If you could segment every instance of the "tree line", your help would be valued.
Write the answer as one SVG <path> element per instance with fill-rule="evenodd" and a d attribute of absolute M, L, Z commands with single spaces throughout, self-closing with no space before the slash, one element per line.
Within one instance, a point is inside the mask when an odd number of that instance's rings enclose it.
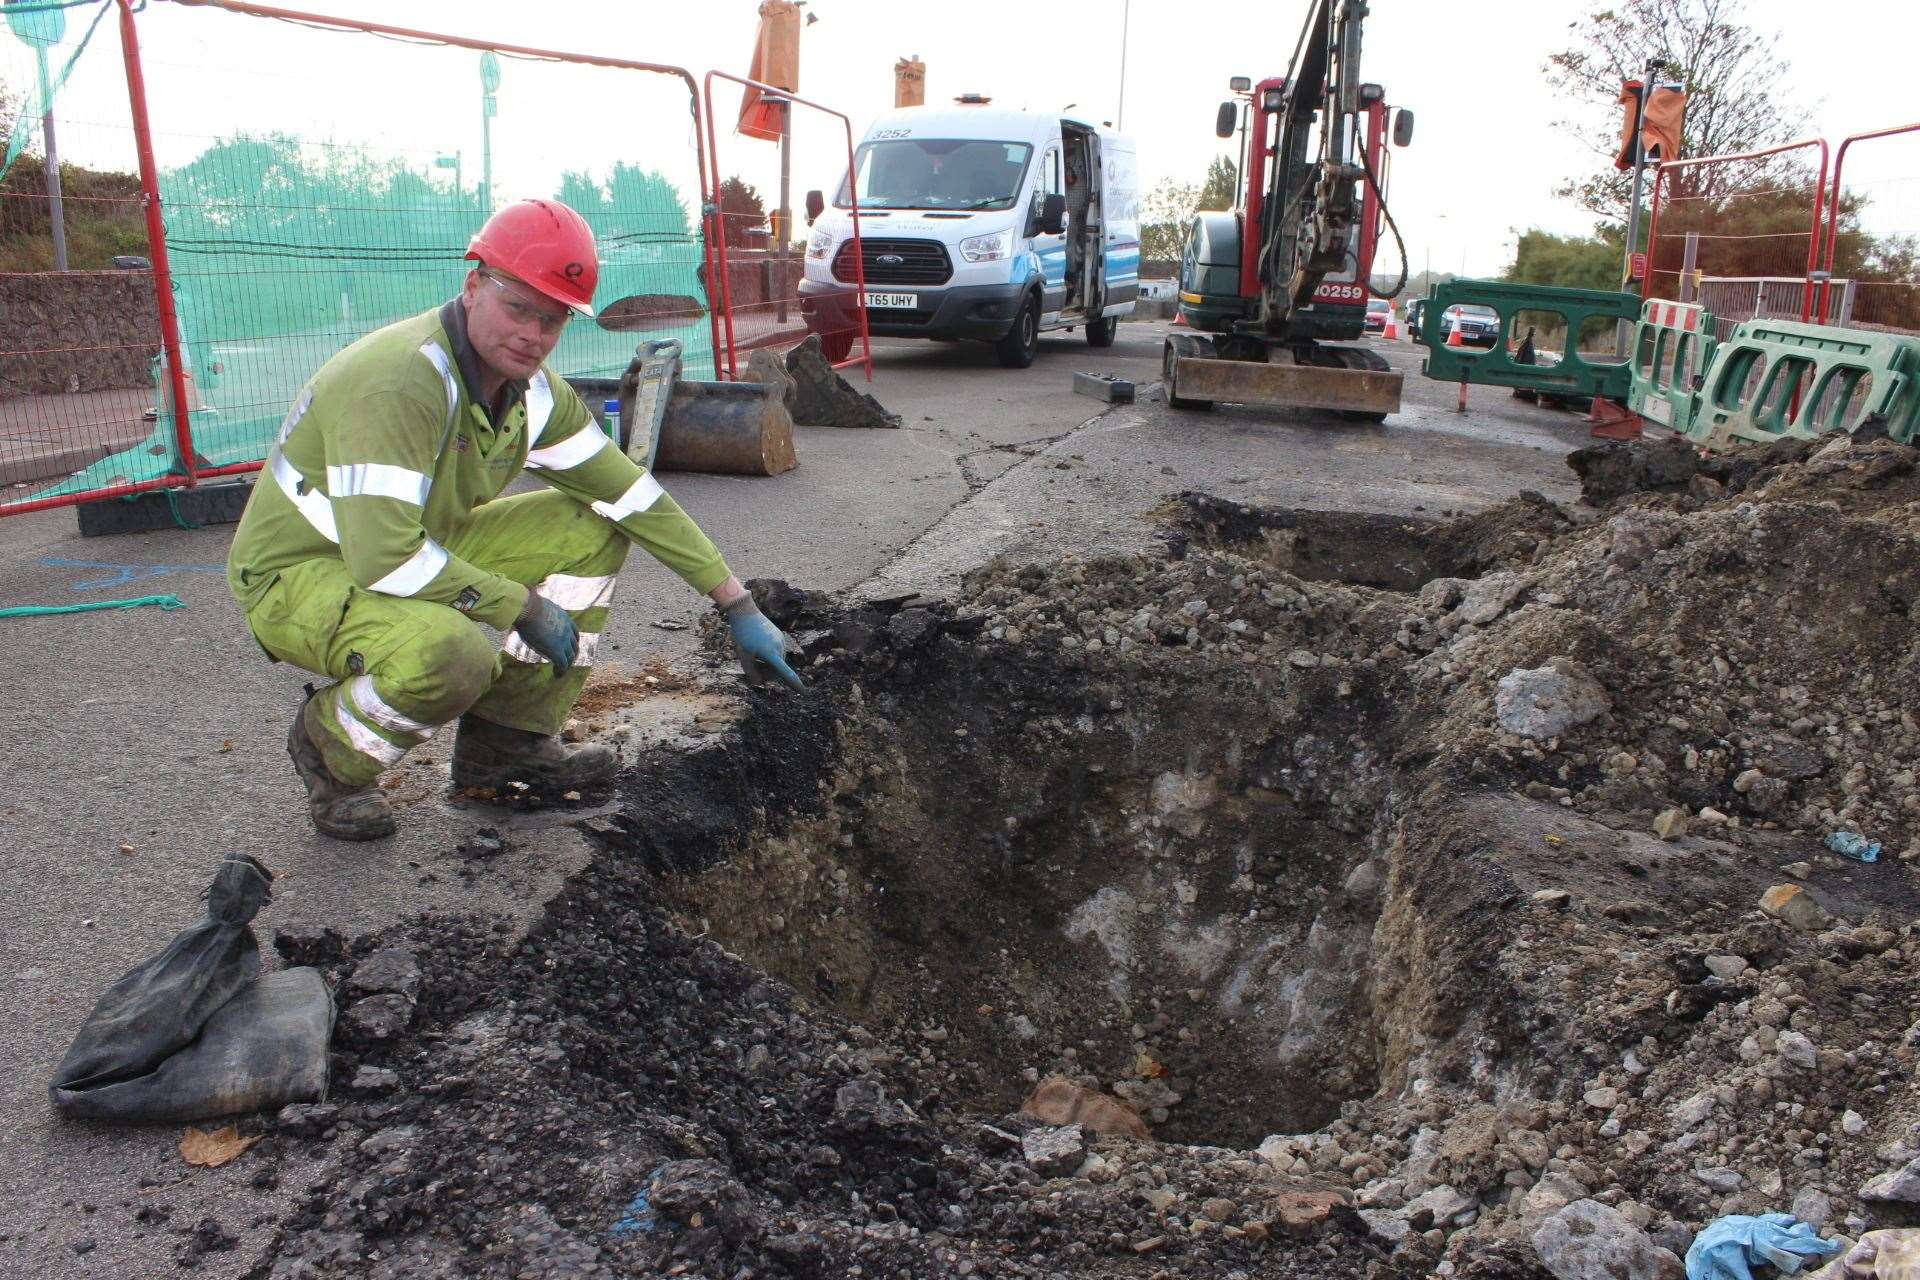
<path fill-rule="evenodd" d="M 1688 158 L 1764 150 L 1804 135 L 1810 116 L 1790 95 L 1790 65 L 1778 52 L 1779 38 L 1740 24 L 1738 0 L 1608 0 L 1572 23 L 1570 46 L 1549 56 L 1542 72 L 1571 108 L 1560 126 L 1583 138 L 1598 165 L 1568 177 L 1555 190 L 1596 217 L 1587 235 L 1561 235 L 1536 227 L 1517 232 L 1515 254 L 1503 278 L 1522 283 L 1618 290 L 1624 279 L 1624 245 L 1632 176 L 1613 167 L 1621 110 L 1616 100 L 1622 81 L 1641 77 L 1650 61 L 1665 64 L 1659 79 L 1679 81 L 1689 94 L 1681 147 Z M 1810 217 L 1818 177 L 1794 152 L 1757 161 L 1675 170 L 1664 183 L 1658 241 L 1649 251 L 1655 293 L 1670 297 L 1683 265 L 1689 232 L 1697 235 L 1694 268 L 1707 277 L 1801 277 L 1815 232 Z M 1834 277 L 1903 287 L 1875 291 L 1875 322 L 1920 329 L 1920 248 L 1912 235 L 1869 232 L 1863 222 L 1870 207 L 1866 196 L 1842 193 L 1834 235 Z M 1636 242 L 1647 249 L 1648 215 L 1643 210 Z"/>

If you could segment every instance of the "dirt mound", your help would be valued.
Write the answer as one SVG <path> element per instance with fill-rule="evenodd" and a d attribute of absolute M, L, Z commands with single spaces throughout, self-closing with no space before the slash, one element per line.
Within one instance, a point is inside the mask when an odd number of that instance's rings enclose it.
<path fill-rule="evenodd" d="M 1699 454 L 1683 438 L 1669 436 L 1654 440 L 1598 444 L 1569 454 L 1568 463 L 1582 478 L 1582 502 L 1600 509 L 1642 493 L 1685 509 L 1738 493 L 1760 500 L 1815 494 L 1851 510 L 1881 510 L 1920 501 L 1920 478 L 1915 475 L 1916 449 L 1880 437 L 1855 440 L 1840 435 L 1811 439 L 1784 437 L 1769 443 L 1715 454 Z"/>
<path fill-rule="evenodd" d="M 954 603 L 904 599 L 849 606 L 777 583 L 753 584 L 764 608 L 806 645 L 814 693 L 752 692 L 733 728 L 697 752 L 653 756 L 625 778 L 622 813 L 590 823 L 602 851 L 524 940 L 468 920 L 423 920 L 411 939 L 424 973 L 412 1032 L 344 1046 L 340 1067 L 396 1070 L 398 1090 L 355 1092 L 284 1131 L 333 1136 L 340 1166 L 286 1233 L 270 1275 L 1147 1276 L 1541 1276 L 1533 1232 L 1571 1201 L 1598 1200 L 1618 1230 L 1679 1253 L 1720 1212 L 1792 1211 L 1850 1233 L 1920 1215 L 1860 1189 L 1920 1154 L 1920 1111 L 1911 1098 L 1920 893 L 1901 856 L 1920 833 L 1912 604 L 1920 588 L 1912 449 L 1845 442 L 1794 460 L 1758 451 L 1713 460 L 1680 487 L 1624 492 L 1600 515 L 1528 499 L 1447 524 L 1259 510 L 1193 495 L 1176 515 L 1168 555 L 983 566 Z M 1030 1087 L 1058 1076 L 1121 1099 L 1148 1124 L 1150 1142 L 1038 1125 L 1017 1110 Z M 1872 866 L 1824 852 L 1820 838 L 1844 827 L 1884 844 Z"/>
<path fill-rule="evenodd" d="M 786 399 L 795 423 L 806 425 L 853 428 L 899 428 L 901 416 L 888 412 L 871 394 L 860 391 L 840 375 L 824 356 L 818 335 L 811 334 L 787 354 L 784 368 L 789 380 Z"/>

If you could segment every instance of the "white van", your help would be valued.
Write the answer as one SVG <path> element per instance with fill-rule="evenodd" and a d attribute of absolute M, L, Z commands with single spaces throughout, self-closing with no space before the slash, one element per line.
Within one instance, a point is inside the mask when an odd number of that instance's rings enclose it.
<path fill-rule="evenodd" d="M 1023 368 L 1032 363 L 1040 331 L 1084 327 L 1090 346 L 1110 346 L 1119 319 L 1132 311 L 1139 287 L 1139 201 L 1134 143 L 1102 126 L 1073 118 L 964 104 L 951 107 L 905 107 L 879 117 L 867 131 L 855 155 L 861 238 L 860 264 L 853 255 L 851 194 L 843 181 L 830 206 L 818 191 L 806 197 L 812 231 L 799 287 L 805 319 L 831 359 L 845 359 L 858 333 L 853 298 L 863 266 L 868 325 L 874 336 L 988 340 L 1004 367 Z"/>

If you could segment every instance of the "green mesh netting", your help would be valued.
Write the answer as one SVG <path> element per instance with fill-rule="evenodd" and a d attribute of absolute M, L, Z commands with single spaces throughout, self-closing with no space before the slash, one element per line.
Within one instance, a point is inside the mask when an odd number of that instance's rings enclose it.
<path fill-rule="evenodd" d="M 169 134 L 168 86 L 186 70 L 157 59 L 147 68 L 175 305 L 190 385 L 190 431 L 197 469 L 263 460 L 296 391 L 327 358 L 375 328 L 438 306 L 459 290 L 467 242 L 486 217 L 485 197 L 473 171 L 479 146 L 429 114 L 395 124 L 394 137 L 342 136 L 338 122 L 293 132 L 229 130 L 210 137 Z M 690 371 L 712 366 L 692 133 L 684 84 L 669 77 L 510 61 L 508 76 L 577 86 L 593 75 L 617 90 L 640 82 L 664 112 L 677 106 L 677 125 L 660 133 L 651 154 L 673 156 L 672 174 L 655 164 L 541 147 L 541 133 L 494 130 L 490 150 L 496 200 L 548 194 L 581 211 L 597 235 L 601 269 L 595 300 L 601 318 L 572 322 L 549 362 L 563 377 L 618 377 L 642 339 L 679 339 Z M 153 360 L 148 436 L 21 502 L 182 473 L 165 354 Z M 351 39 L 416 74 L 433 68 L 464 90 L 478 55 L 470 50 L 414 46 L 252 20 L 238 29 L 249 38 L 266 29 L 288 49 L 278 64 L 296 75 L 301 40 L 334 57 Z M 293 119 L 325 97 L 292 103 Z"/>
<path fill-rule="evenodd" d="M 58 71 L 52 74 L 44 62 L 31 92 L 17 108 L 16 124 L 0 163 L 0 179 L 4 179 L 29 144 L 39 138 L 39 121 L 54 101 L 112 5 L 97 3 L 95 13 L 77 42 L 60 58 L 50 59 Z M 30 47 L 38 46 L 50 54 L 58 50 L 65 32 L 65 10 L 83 7 L 94 0 L 7 0 L 5 17 L 14 34 Z"/>

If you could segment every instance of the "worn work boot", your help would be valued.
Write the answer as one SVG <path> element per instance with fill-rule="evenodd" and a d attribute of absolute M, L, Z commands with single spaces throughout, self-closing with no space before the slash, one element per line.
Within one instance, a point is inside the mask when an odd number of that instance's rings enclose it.
<path fill-rule="evenodd" d="M 390 802 L 374 783 L 355 787 L 336 780 L 328 770 L 321 751 L 310 736 L 304 723 L 311 696 L 297 714 L 289 735 L 287 750 L 308 794 L 310 816 L 315 828 L 328 837 L 350 841 L 370 840 L 392 835 L 397 828 Z"/>
<path fill-rule="evenodd" d="M 611 782 L 618 762 L 617 752 L 605 744 L 591 743 L 573 747 L 563 744 L 557 735 L 545 735 L 504 726 L 469 714 L 459 720 L 451 765 L 452 779 L 455 787 L 505 792 L 511 783 L 519 783 L 535 791 L 554 794 L 605 787 Z"/>

